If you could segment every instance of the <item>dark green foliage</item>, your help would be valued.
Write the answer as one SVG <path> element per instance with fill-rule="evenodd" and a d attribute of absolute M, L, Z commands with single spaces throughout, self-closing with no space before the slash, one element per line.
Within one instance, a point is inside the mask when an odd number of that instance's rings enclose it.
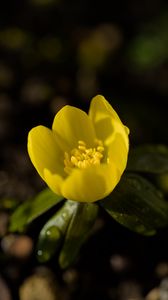
<path fill-rule="evenodd" d="M 47 188 L 40 193 L 34 198 L 20 205 L 14 212 L 11 216 L 9 230 L 12 232 L 16 231 L 23 232 L 27 225 L 39 216 L 64 199 L 62 197 L 55 194 L 49 189 Z"/>
<path fill-rule="evenodd" d="M 136 174 L 130 174 L 125 174 L 118 185 L 112 193 L 105 199 L 99 202 L 103 207 L 116 221 L 130 229 L 138 233 L 145 235 L 151 235 L 155 234 L 157 229 L 164 226 L 168 226 L 168 204 L 163 197 L 162 193 L 156 189 L 156 187 L 143 177 Z"/>

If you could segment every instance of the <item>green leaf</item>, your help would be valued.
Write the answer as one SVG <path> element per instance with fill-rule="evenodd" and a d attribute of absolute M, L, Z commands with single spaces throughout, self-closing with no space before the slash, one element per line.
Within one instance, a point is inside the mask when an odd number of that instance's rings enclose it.
<path fill-rule="evenodd" d="M 144 145 L 142 146 L 138 146 L 131 150 L 130 151 L 128 159 L 127 169 L 128 171 L 139 172 L 146 172 L 155 174 L 159 174 L 168 172 L 168 148 L 164 145 Z"/>
<path fill-rule="evenodd" d="M 99 201 L 99 202 L 104 208 L 116 221 L 130 229 L 138 233 L 145 235 L 151 235 L 156 233 L 156 228 L 163 227 L 168 225 L 168 204 L 163 197 L 160 191 L 158 191 L 148 180 L 136 174 L 127 174 L 123 176 L 120 182 L 110 196 L 103 200 Z"/>
<path fill-rule="evenodd" d="M 11 216 L 10 221 L 9 227 L 9 231 L 14 232 L 14 231 L 23 232 L 28 224 L 34 220 L 36 218 L 45 212 L 58 203 L 63 200 L 63 197 L 57 195 L 47 188 L 41 192 L 34 198 L 25 202 L 18 207 Z"/>
<path fill-rule="evenodd" d="M 68 228 L 63 246 L 60 253 L 59 259 L 59 263 L 62 269 L 69 267 L 74 261 L 77 256 L 82 245 L 86 240 L 90 234 L 96 218 L 98 213 L 98 207 L 96 204 L 90 203 L 78 203 L 77 209 L 73 215 Z"/>
<path fill-rule="evenodd" d="M 65 203 L 49 221 L 45 224 L 40 233 L 37 245 L 37 256 L 39 261 L 41 262 L 45 262 L 49 260 L 52 257 L 59 247 L 63 239 L 68 226 L 73 214 L 76 211 L 78 204 L 77 202 L 71 201 L 70 200 L 65 202 Z"/>
<path fill-rule="evenodd" d="M 168 195 L 168 173 L 162 173 L 164 174 L 159 174 L 154 176 L 154 179 L 157 187 L 166 195 Z"/>

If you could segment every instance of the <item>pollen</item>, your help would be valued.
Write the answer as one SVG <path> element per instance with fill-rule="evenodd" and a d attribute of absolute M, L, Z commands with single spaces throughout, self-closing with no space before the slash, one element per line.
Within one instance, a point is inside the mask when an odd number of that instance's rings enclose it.
<path fill-rule="evenodd" d="M 66 152 L 65 151 L 64 158 L 64 171 L 69 175 L 74 168 L 85 169 L 91 166 L 92 165 L 98 165 L 100 164 L 102 159 L 103 159 L 103 153 L 105 149 L 104 150 L 103 142 L 100 140 L 96 139 L 95 142 L 95 147 L 91 148 L 87 148 L 87 146 L 85 142 L 81 140 L 78 141 L 78 145 L 77 148 L 72 149 L 70 153 Z"/>

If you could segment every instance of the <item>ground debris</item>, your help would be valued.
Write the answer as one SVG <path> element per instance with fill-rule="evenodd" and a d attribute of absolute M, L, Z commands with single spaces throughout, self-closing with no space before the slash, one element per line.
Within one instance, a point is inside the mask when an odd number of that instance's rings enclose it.
<path fill-rule="evenodd" d="M 4 280 L 0 277 L 0 300 L 12 300 L 11 295 L 11 294 L 7 285 Z"/>
<path fill-rule="evenodd" d="M 63 299 L 61 295 L 61 292 L 58 284 L 53 274 L 48 268 L 44 267 L 40 267 L 38 268 L 37 268 L 33 275 L 32 275 L 25 280 L 21 286 L 19 291 L 20 299 L 21 300 L 58 300 Z"/>

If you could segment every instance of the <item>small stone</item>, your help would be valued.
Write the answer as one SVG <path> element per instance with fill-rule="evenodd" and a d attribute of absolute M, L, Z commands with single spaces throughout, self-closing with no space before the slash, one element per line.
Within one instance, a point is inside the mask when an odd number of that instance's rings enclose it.
<path fill-rule="evenodd" d="M 160 292 L 159 288 L 155 288 L 151 290 L 147 295 L 145 299 L 148 300 L 160 300 Z"/>
<path fill-rule="evenodd" d="M 161 281 L 160 286 L 160 296 L 159 300 L 168 300 L 168 278 L 165 278 Z"/>
<path fill-rule="evenodd" d="M 4 280 L 0 277 L 0 300 L 12 300 L 10 291 L 7 285 Z"/>
<path fill-rule="evenodd" d="M 114 271 L 120 273 L 118 272 L 122 272 L 126 270 L 130 267 L 130 263 L 128 259 L 128 258 L 125 257 L 121 255 L 117 254 L 116 254 L 112 256 L 110 260 L 110 263 L 111 267 L 113 270 Z"/>
<path fill-rule="evenodd" d="M 2 249 L 6 254 L 19 258 L 24 258 L 28 257 L 31 253 L 33 248 L 33 242 L 31 238 L 25 235 L 23 235 L 9 234 L 2 239 L 1 244 Z"/>
<path fill-rule="evenodd" d="M 118 288 L 119 296 L 119 300 L 143 300 L 142 293 L 140 285 L 136 282 L 129 280 L 131 281 L 125 281 L 120 284 Z"/>
<path fill-rule="evenodd" d="M 65 283 L 66 281 L 66 284 L 70 285 L 76 283 L 79 277 L 79 275 L 77 271 L 78 270 L 73 269 L 70 269 L 66 270 L 63 274 L 63 279 Z"/>
<path fill-rule="evenodd" d="M 160 263 L 156 266 L 155 272 L 156 274 L 159 278 L 162 278 L 166 276 L 168 276 L 168 263 L 166 262 L 162 262 Z"/>
<path fill-rule="evenodd" d="M 48 269 L 44 267 L 43 267 L 36 270 L 35 274 L 34 274 L 26 279 L 21 286 L 19 291 L 20 299 L 21 300 L 58 300 L 62 299 L 57 281 L 52 272 Z"/>

